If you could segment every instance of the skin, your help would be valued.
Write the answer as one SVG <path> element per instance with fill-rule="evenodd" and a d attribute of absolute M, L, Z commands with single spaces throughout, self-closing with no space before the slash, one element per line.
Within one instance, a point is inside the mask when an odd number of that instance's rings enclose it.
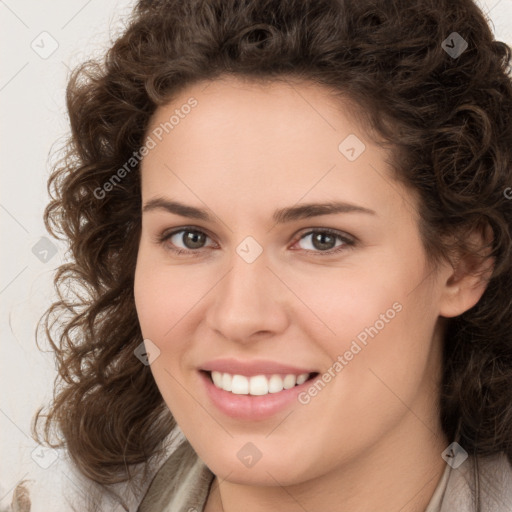
<path fill-rule="evenodd" d="M 157 208 L 143 212 L 134 291 L 141 331 L 161 352 L 150 368 L 164 399 L 190 443 L 216 476 L 206 507 L 206 512 L 313 511 L 363 512 L 369 510 L 423 512 L 446 466 L 440 455 L 450 442 L 440 429 L 438 405 L 443 317 L 457 316 L 477 303 L 486 286 L 464 272 L 464 260 L 457 269 L 446 263 L 430 269 L 418 231 L 417 196 L 394 180 L 387 162 L 388 153 L 372 142 L 344 104 L 319 85 L 303 82 L 261 84 L 226 76 L 211 83 L 195 83 L 156 111 L 148 128 L 148 134 L 192 96 L 199 102 L 144 158 L 141 168 L 143 205 L 159 196 L 209 211 L 213 221 L 191 219 Z M 263 359 L 327 371 L 363 329 L 373 325 L 396 302 L 403 308 L 306 406 L 298 402 L 270 419 L 250 422 L 226 417 L 208 400 L 197 367 L 214 358 Z M 338 200 L 373 210 L 375 214 L 355 212 L 327 214 L 276 225 L 271 216 L 277 208 Z M 324 256 L 309 234 L 311 228 L 336 230 L 357 240 L 351 247 L 335 237 L 332 248 L 344 247 L 339 253 Z M 191 225 L 206 234 L 202 248 L 192 248 L 183 241 L 183 232 L 161 243 L 160 234 Z M 337 147 L 350 134 L 355 134 L 367 147 L 355 161 L 349 161 Z M 252 236 L 264 250 L 253 263 L 247 263 L 235 250 L 247 236 Z M 258 447 L 262 458 L 249 469 L 237 459 L 237 453 L 248 441 Z M 172 253 L 173 244 L 187 254 Z"/>

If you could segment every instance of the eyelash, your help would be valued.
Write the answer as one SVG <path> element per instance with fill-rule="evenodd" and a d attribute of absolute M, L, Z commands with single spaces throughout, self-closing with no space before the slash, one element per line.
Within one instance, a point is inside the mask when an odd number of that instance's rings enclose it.
<path fill-rule="evenodd" d="M 356 241 L 352 238 L 346 236 L 340 232 L 329 228 L 315 228 L 303 233 L 299 237 L 294 244 L 306 237 L 315 233 L 319 233 L 331 235 L 342 241 L 343 244 L 333 249 L 326 251 L 314 250 L 304 250 L 305 252 L 320 256 L 331 256 L 352 248 L 356 245 Z M 167 241 L 173 236 L 182 232 L 191 232 L 203 234 L 210 238 L 208 234 L 197 228 L 190 226 L 186 226 L 169 232 L 164 232 L 157 237 L 157 242 L 165 247 L 165 249 L 170 251 L 178 255 L 188 255 L 193 257 L 200 256 L 201 248 L 196 250 L 192 249 L 182 249 L 168 246 Z"/>

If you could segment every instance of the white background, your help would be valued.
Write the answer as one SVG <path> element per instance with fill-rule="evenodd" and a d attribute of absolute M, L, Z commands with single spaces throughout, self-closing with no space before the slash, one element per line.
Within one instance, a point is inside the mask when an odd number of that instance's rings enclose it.
<path fill-rule="evenodd" d="M 50 400 L 55 372 L 52 354 L 39 352 L 35 344 L 35 330 L 37 322 L 53 298 L 53 272 L 65 259 L 66 246 L 58 243 L 46 233 L 42 219 L 43 210 L 48 200 L 46 184 L 50 170 L 49 154 L 63 142 L 68 127 L 65 106 L 65 89 L 69 70 L 87 58 L 101 56 L 110 43 L 122 30 L 134 1 L 130 0 L 0 0 L 1 42 L 0 108 L 2 113 L 0 129 L 1 152 L 0 222 L 1 236 L 0 293 L 1 316 L 0 321 L 1 344 L 0 371 L 2 387 L 0 406 L 0 504 L 4 507 L 17 481 L 34 476 L 42 470 L 30 456 L 36 445 L 30 436 L 31 419 L 36 408 Z M 512 0 L 480 0 L 480 4 L 491 19 L 496 38 L 512 44 Z M 45 262 L 38 259 L 31 249 L 45 236 L 59 250 Z M 51 50 L 51 44 L 58 44 L 57 50 L 48 57 L 43 52 Z M 39 249 L 40 258 L 46 256 Z M 45 30 L 50 36 L 41 35 Z"/>

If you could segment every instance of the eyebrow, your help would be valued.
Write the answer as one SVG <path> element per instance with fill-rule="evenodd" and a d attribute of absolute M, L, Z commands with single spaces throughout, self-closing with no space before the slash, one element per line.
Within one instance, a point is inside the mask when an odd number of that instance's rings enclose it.
<path fill-rule="evenodd" d="M 375 211 L 364 207 L 344 202 L 338 202 L 319 203 L 311 203 L 279 209 L 274 212 L 273 219 L 276 224 L 281 224 L 285 223 L 317 216 L 341 213 L 360 213 L 376 215 Z M 214 218 L 207 210 L 190 206 L 179 202 L 158 197 L 148 201 L 143 207 L 143 212 L 147 212 L 161 209 L 184 217 L 206 221 L 213 222 Z"/>

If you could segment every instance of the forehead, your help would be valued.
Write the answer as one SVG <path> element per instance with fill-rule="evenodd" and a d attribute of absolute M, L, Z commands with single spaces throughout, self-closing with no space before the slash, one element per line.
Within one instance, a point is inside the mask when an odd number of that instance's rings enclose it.
<path fill-rule="evenodd" d="M 253 79 L 246 77 L 224 75 L 215 80 L 195 82 L 174 95 L 166 105 L 158 107 L 151 119 L 148 127 L 149 131 L 168 122 L 173 113 L 179 115 L 180 119 L 174 119 L 172 130 L 177 129 L 177 124 L 190 124 L 183 121 L 188 117 L 200 118 L 202 124 L 214 131 L 223 127 L 228 127 L 231 122 L 244 122 L 246 130 L 251 124 L 255 129 L 260 128 L 262 123 L 269 130 L 296 129 L 302 126 L 305 130 L 326 129 L 336 133 L 340 116 L 357 131 L 363 132 L 365 128 L 356 127 L 358 107 L 347 95 L 310 81 L 284 77 L 273 79 Z M 285 124 L 298 116 L 303 121 L 298 125 Z M 191 109 L 187 107 L 193 100 L 197 104 Z M 270 124 L 271 121 L 280 121 L 284 124 Z M 208 119 L 216 124 L 206 126 Z"/>
<path fill-rule="evenodd" d="M 391 154 L 371 141 L 356 117 L 354 104 L 337 97 L 326 87 L 306 82 L 289 81 L 259 82 L 230 77 L 219 80 L 195 83 L 181 91 L 168 104 L 157 109 L 148 126 L 147 134 L 155 139 L 156 145 L 144 158 L 141 165 L 143 195 L 148 197 L 167 192 L 189 198 L 199 207 L 197 198 L 219 196 L 223 202 L 228 195 L 233 206 L 237 200 L 244 204 L 247 212 L 254 205 L 261 208 L 268 202 L 282 201 L 282 206 L 299 201 L 335 200 L 356 201 L 362 206 L 374 209 L 380 201 L 382 208 L 388 208 L 387 203 L 395 201 L 398 183 L 394 183 L 387 160 Z"/>

